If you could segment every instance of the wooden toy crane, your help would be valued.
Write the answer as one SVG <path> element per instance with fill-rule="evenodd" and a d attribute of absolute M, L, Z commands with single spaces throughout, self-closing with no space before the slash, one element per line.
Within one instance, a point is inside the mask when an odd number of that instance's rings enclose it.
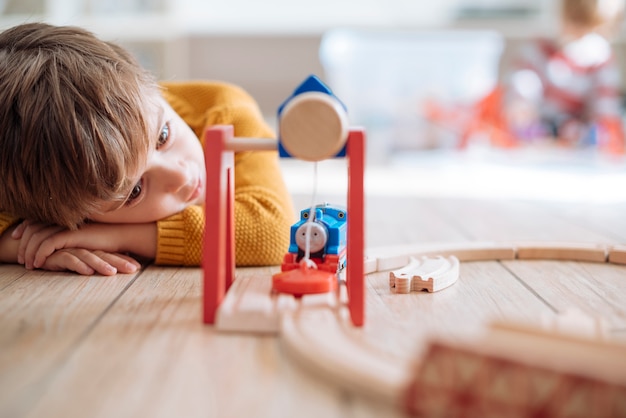
<path fill-rule="evenodd" d="M 363 129 L 349 129 L 345 107 L 316 76 L 309 76 L 278 109 L 279 139 L 235 138 L 232 126 L 214 126 L 205 132 L 206 198 L 206 214 L 203 253 L 204 284 L 203 293 L 203 321 L 208 324 L 215 324 L 217 311 L 226 293 L 233 283 L 235 270 L 234 241 L 234 152 L 248 150 L 279 150 L 280 157 L 290 157 L 308 161 L 319 161 L 331 158 L 346 158 L 348 169 L 347 210 L 349 215 L 347 233 L 347 265 L 346 280 L 348 295 L 348 306 L 352 322 L 356 327 L 364 324 L 364 179 L 365 137 Z"/>

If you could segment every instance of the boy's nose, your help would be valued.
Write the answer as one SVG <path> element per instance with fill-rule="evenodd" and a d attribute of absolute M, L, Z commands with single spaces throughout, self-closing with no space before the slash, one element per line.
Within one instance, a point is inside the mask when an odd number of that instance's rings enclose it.
<path fill-rule="evenodd" d="M 190 182 L 189 174 L 185 164 L 181 161 L 168 164 L 162 164 L 160 172 L 161 172 L 160 181 L 166 192 L 175 193 L 185 186 Z"/>

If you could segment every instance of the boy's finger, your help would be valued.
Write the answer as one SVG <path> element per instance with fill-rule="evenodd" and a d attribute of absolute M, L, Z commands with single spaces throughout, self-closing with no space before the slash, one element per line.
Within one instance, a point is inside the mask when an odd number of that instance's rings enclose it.
<path fill-rule="evenodd" d="M 140 269 L 141 264 L 135 260 L 131 257 L 124 255 L 116 253 L 107 253 L 103 251 L 95 251 L 94 253 L 100 257 L 111 265 L 116 268 L 118 273 L 127 274 L 134 273 Z"/>
<path fill-rule="evenodd" d="M 27 225 L 27 221 L 22 221 L 24 222 L 19 223 L 13 231 L 12 230 L 11 237 L 14 239 L 21 239 L 25 229 Z"/>
<path fill-rule="evenodd" d="M 65 239 L 66 235 L 61 232 L 64 229 L 60 227 L 56 227 L 43 230 L 34 235 L 29 242 L 24 255 L 25 264 L 27 269 L 31 265 L 37 268 L 43 266 L 46 261 L 46 258 L 50 257 L 55 251 L 63 248 L 70 247 Z"/>
<path fill-rule="evenodd" d="M 33 256 L 29 253 L 29 248 L 34 248 L 39 243 L 36 243 L 36 239 L 32 239 L 41 231 L 47 229 L 46 225 L 42 224 L 25 221 L 23 224 L 24 225 L 24 229 L 21 235 L 20 242 L 18 249 L 18 263 L 27 265 L 27 268 L 32 268 Z"/>
<path fill-rule="evenodd" d="M 74 271 L 76 273 L 82 275 L 92 275 L 96 272 L 92 268 L 81 260 L 75 257 L 72 260 L 71 264 L 68 266 L 68 270 Z"/>
<path fill-rule="evenodd" d="M 56 253 L 53 256 L 46 260 L 47 261 L 43 268 L 53 271 L 68 270 L 83 275 L 93 275 L 95 271 L 79 257 L 71 251 L 62 250 Z"/>
<path fill-rule="evenodd" d="M 91 274 L 96 273 L 107 276 L 111 276 L 117 274 L 117 269 L 102 258 L 91 251 L 82 249 L 73 249 L 69 250 L 62 250 L 65 251 L 69 251 L 77 258 L 89 268 L 93 270 Z M 78 273 L 80 272 L 72 268 L 72 270 Z"/>
<path fill-rule="evenodd" d="M 18 247 L 17 260 L 19 264 L 25 264 L 25 252 L 29 241 L 29 237 L 31 236 L 33 231 L 31 227 L 30 231 L 26 228 L 30 225 L 28 221 L 25 221 L 20 223 L 12 233 L 12 237 L 16 239 L 21 239 Z"/>

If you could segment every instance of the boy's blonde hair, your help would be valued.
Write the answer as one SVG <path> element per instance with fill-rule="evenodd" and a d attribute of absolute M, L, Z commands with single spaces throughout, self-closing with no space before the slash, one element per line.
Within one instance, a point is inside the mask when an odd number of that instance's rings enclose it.
<path fill-rule="evenodd" d="M 624 0 L 562 0 L 561 6 L 563 19 L 569 23 L 588 30 L 599 30 L 608 34 L 613 33 L 621 23 L 624 13 Z"/>
<path fill-rule="evenodd" d="M 149 144 L 147 106 L 157 87 L 152 77 L 122 48 L 98 39 L 92 34 L 80 28 L 53 26 L 41 23 L 19 25 L 0 34 L 0 210 L 20 218 L 75 228 L 96 211 L 103 202 L 122 201 L 132 186 L 130 176 L 134 176 L 147 155 Z"/>

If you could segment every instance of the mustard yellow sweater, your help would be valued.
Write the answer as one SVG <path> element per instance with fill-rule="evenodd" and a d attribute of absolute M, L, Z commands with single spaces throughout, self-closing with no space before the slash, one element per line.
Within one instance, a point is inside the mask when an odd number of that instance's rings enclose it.
<path fill-rule="evenodd" d="M 235 236 L 236 265 L 243 266 L 280 264 L 289 244 L 289 229 L 294 220 L 294 211 L 280 171 L 277 152 L 270 151 L 239 152 L 235 156 Z M 273 133 L 264 121 L 256 102 L 242 89 L 225 83 L 195 81 L 191 82 L 161 82 L 164 97 L 201 140 L 206 127 L 221 124 L 233 125 L 235 136 L 248 137 L 273 137 Z M 190 206 L 182 212 L 158 222 L 158 238 L 155 264 L 174 265 L 199 266 L 201 259 L 201 251 L 204 220 L 204 212 L 202 206 Z M 17 218 L 0 213 L 0 234 L 16 222 Z"/>

